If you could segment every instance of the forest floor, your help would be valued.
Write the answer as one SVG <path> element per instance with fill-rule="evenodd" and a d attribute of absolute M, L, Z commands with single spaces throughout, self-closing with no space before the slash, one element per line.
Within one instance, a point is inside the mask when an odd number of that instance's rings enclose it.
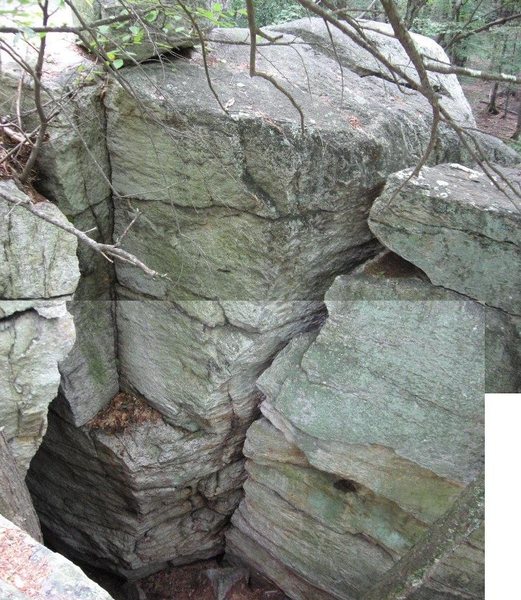
<path fill-rule="evenodd" d="M 505 115 L 505 106 L 507 98 L 506 94 L 502 91 L 497 98 L 497 107 L 499 110 L 499 115 L 492 115 L 487 112 L 487 107 L 489 95 L 492 83 L 473 79 L 471 80 L 462 80 L 462 86 L 465 94 L 472 108 L 478 127 L 481 131 L 485 132 L 500 138 L 506 142 L 510 142 L 510 139 L 516 128 L 518 107 L 521 100 L 521 93 L 518 92 L 517 97 L 511 95 L 508 101 L 508 109 Z"/>

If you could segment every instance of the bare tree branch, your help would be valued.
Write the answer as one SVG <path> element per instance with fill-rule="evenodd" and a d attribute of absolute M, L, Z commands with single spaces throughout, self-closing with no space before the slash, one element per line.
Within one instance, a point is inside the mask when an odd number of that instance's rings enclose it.
<path fill-rule="evenodd" d="M 485 71 L 457 66 L 428 59 L 425 63 L 425 66 L 428 71 L 446 74 L 453 74 L 475 78 L 476 78 L 486 81 L 495 81 L 519 84 L 521 84 L 521 77 L 503 73 Z"/>
<path fill-rule="evenodd" d="M 262 71 L 258 71 L 256 67 L 256 36 L 260 35 L 270 41 L 276 41 L 277 38 L 272 38 L 261 32 L 256 23 L 255 10 L 253 0 L 246 0 L 248 24 L 250 35 L 250 77 L 256 76 L 266 80 L 272 84 L 275 88 L 288 98 L 291 103 L 299 113 L 300 121 L 300 125 L 302 133 L 305 131 L 305 122 L 303 110 L 291 94 L 272 76 Z"/>
<path fill-rule="evenodd" d="M 97 242 L 91 238 L 82 231 L 73 226 L 70 222 L 60 220 L 49 214 L 45 209 L 46 202 L 35 203 L 31 202 L 29 198 L 23 200 L 0 189 L 0 198 L 9 203 L 22 207 L 40 219 L 73 235 L 93 250 L 109 259 L 112 258 L 132 265 L 138 268 L 147 275 L 153 278 L 167 278 L 167 274 L 161 274 L 151 269 L 132 254 L 118 247 L 118 244 L 106 244 Z M 135 218 L 131 224 L 135 223 Z M 127 227 L 127 232 L 130 227 Z"/>
<path fill-rule="evenodd" d="M 521 19 L 521 12 L 513 15 L 503 17 L 487 23 L 475 29 L 470 30 L 461 32 L 457 34 L 449 41 L 447 45 L 453 45 L 467 38 L 480 33 L 485 32 L 493 28 L 507 23 L 513 21 Z"/>
<path fill-rule="evenodd" d="M 40 36 L 40 42 L 36 64 L 34 71 L 34 100 L 40 123 L 40 127 L 38 133 L 37 138 L 31 150 L 30 155 L 20 176 L 20 180 L 22 184 L 26 183 L 31 175 L 33 169 L 41 147 L 45 139 L 48 123 L 47 116 L 42 105 L 42 91 L 41 80 L 45 58 L 46 44 L 46 35 Z M 46 28 L 49 18 L 49 4 L 48 0 L 39 0 L 39 5 L 42 11 L 42 24 Z"/>

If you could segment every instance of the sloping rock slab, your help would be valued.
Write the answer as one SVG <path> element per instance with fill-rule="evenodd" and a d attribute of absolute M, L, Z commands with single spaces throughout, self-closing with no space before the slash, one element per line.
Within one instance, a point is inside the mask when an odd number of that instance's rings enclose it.
<path fill-rule="evenodd" d="M 390 177 L 384 191 L 374 204 L 370 213 L 369 224 L 373 232 L 384 245 L 422 269 L 433 283 L 459 292 L 488 305 L 500 308 L 512 314 L 521 315 L 521 201 L 498 179 L 498 184 L 503 187 L 509 196 L 497 189 L 482 172 L 467 169 L 454 163 L 423 168 L 419 177 L 407 181 L 411 171 L 402 171 Z M 521 169 L 502 169 L 504 176 L 517 188 L 521 182 Z"/>
<path fill-rule="evenodd" d="M 91 580 L 75 565 L 59 554 L 52 552 L 0 515 L 0 597 L 4 600 L 24 600 L 35 599 L 62 600 L 111 600 L 111 596 Z"/>
<path fill-rule="evenodd" d="M 339 277 L 327 293 L 327 298 L 332 301 L 349 298 L 353 300 L 385 300 L 389 301 L 404 300 L 432 300 L 465 301 L 467 297 L 443 287 L 432 285 L 424 272 L 399 256 L 389 251 L 384 251 L 373 259 L 366 262 L 347 277 Z M 485 316 L 485 385 L 486 393 L 515 393 L 521 391 L 521 318 L 510 315 L 499 309 L 484 306 Z"/>

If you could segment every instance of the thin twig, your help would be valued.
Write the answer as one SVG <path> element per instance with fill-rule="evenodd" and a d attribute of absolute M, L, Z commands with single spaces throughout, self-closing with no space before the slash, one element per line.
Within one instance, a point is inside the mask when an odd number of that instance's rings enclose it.
<path fill-rule="evenodd" d="M 161 274 L 151 269 L 144 263 L 132 254 L 120 248 L 114 244 L 106 244 L 95 241 L 82 231 L 73 226 L 69 221 L 60 219 L 50 214 L 46 209 L 51 204 L 46 202 L 32 203 L 29 198 L 25 199 L 21 199 L 6 192 L 0 189 L 0 198 L 9 203 L 22 207 L 40 219 L 73 235 L 89 247 L 109 260 L 115 259 L 132 265 L 138 268 L 147 275 L 154 278 L 167 278 L 167 274 Z"/>
<path fill-rule="evenodd" d="M 222 102 L 217 92 L 214 87 L 212 82 L 207 59 L 207 49 L 204 37 L 198 24 L 192 13 L 188 9 L 186 6 L 181 0 L 177 0 L 177 2 L 183 11 L 185 12 L 197 34 L 199 41 L 201 45 L 203 62 L 207 83 L 210 90 L 214 96 L 221 109 L 228 115 L 228 111 Z"/>
<path fill-rule="evenodd" d="M 258 77 L 264 79 L 272 84 L 280 92 L 287 97 L 299 114 L 300 118 L 300 126 L 303 134 L 305 131 L 305 119 L 303 110 L 291 94 L 272 76 L 262 71 L 258 71 L 256 67 L 256 40 L 259 30 L 256 23 L 255 8 L 252 0 L 246 0 L 247 16 L 250 35 L 250 66 L 249 71 L 251 77 Z M 262 36 L 268 39 L 267 35 Z"/>

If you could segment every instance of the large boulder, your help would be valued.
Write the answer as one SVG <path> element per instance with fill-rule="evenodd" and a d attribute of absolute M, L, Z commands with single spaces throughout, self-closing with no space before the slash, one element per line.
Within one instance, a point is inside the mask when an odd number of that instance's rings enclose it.
<path fill-rule="evenodd" d="M 372 207 L 369 222 L 371 229 L 384 245 L 422 269 L 434 284 L 455 290 L 490 306 L 499 308 L 511 314 L 521 315 L 521 201 L 515 191 L 521 181 L 521 170 L 512 168 L 499 170 L 514 189 L 509 189 L 504 181 L 496 174 L 496 185 L 488 179 L 482 171 L 470 170 L 460 165 L 449 164 L 423 168 L 419 176 L 411 179 L 407 170 L 395 174 L 389 179 L 384 191 Z"/>
<path fill-rule="evenodd" d="M 244 30 L 216 31 L 210 76 L 216 91 L 229 108 L 226 116 L 209 90 L 200 57 L 126 69 L 120 73 L 126 86 L 113 82 L 107 96 L 108 141 L 114 187 L 119 195 L 115 201 L 115 235 L 122 235 L 137 209 L 143 214 L 126 235 L 126 247 L 169 278 L 151 282 L 130 265 L 117 264 L 118 281 L 126 287 L 162 299 L 215 298 L 247 301 L 320 298 L 335 272 L 345 271 L 348 263 L 359 259 L 362 246 L 372 240 L 366 224 L 369 207 L 389 174 L 401 164 L 411 164 L 419 158 L 427 141 L 431 112 L 425 99 L 415 92 L 403 97 L 398 87 L 374 75 L 361 76 L 348 60 L 344 66 L 344 88 L 357 91 L 341 97 L 340 68 L 327 49 L 327 30 L 314 22 L 321 31 L 321 44 L 299 44 L 297 61 L 295 51 L 282 43 L 295 40 L 294 34 L 284 33 L 280 44 L 263 48 L 258 67 L 270 70 L 274 64 L 305 115 L 306 131 L 301 133 L 298 113 L 287 98 L 265 80 L 248 77 Z M 443 127 L 437 157 L 462 161 L 462 151 L 453 134 Z M 449 99 L 455 115 L 467 110 L 456 98 Z"/>
<path fill-rule="evenodd" d="M 83 559 L 130 577 L 158 569 L 166 563 L 180 564 L 222 553 L 224 528 L 239 501 L 244 474 L 241 450 L 246 430 L 257 415 L 262 396 L 255 381 L 294 337 L 315 330 L 324 319 L 321 299 L 336 275 L 348 272 L 379 249 L 367 224 L 369 210 L 389 174 L 418 161 L 429 139 L 431 111 L 424 97 L 355 66 L 366 59 L 347 42 L 343 58 L 343 81 L 324 25 L 312 20 L 317 41 L 295 40 L 295 34 L 280 27 L 281 43 L 261 49 L 258 68 L 274 69 L 305 113 L 305 132 L 293 104 L 267 81 L 248 76 L 247 30 L 214 31 L 209 77 L 229 114 L 224 114 L 209 88 L 200 54 L 122 69 L 103 92 L 111 183 L 115 239 L 164 277 L 152 279 L 131 264 L 116 264 L 117 286 L 82 297 L 96 301 L 88 311 L 79 306 L 78 353 L 63 370 L 62 394 L 53 407 L 49 434 L 32 467 L 29 480 L 43 524 L 54 543 Z M 429 483 L 422 500 L 433 495 L 429 511 L 417 500 L 416 512 L 434 519 L 464 484 L 448 476 L 460 476 L 477 443 L 470 434 L 455 473 L 430 476 L 430 469 L 448 466 L 433 439 L 434 464 L 414 467 L 402 488 L 403 495 L 412 478 Z M 454 79 L 439 79 L 449 90 L 445 106 L 456 118 L 469 124 L 470 114 Z M 453 133 L 442 127 L 435 160 L 467 160 Z M 395 547 L 404 549 L 426 525 L 418 519 L 407 525 L 409 505 L 402 498 L 405 533 Z M 405 449 L 408 459 L 396 460 L 393 467 L 407 471 L 420 454 L 413 442 Z M 467 335 L 466 327 L 481 310 L 459 307 L 464 318 L 452 335 Z M 84 289 L 98 291 L 96 271 L 86 274 Z M 436 305 L 441 327 L 458 320 Z M 374 440 L 398 445 L 399 439 L 374 430 Z M 381 549 L 364 562 L 391 563 Z M 447 390 L 460 394 L 475 364 L 459 385 Z M 375 42 L 388 45 L 386 35 L 375 34 Z M 101 361 L 111 372 L 101 374 L 96 361 Z M 119 387 L 124 393 L 105 406 Z M 447 364 L 432 360 L 439 372 Z M 411 312 L 411 318 L 421 321 L 422 313 Z M 97 305 L 105 311 L 97 323 Z M 345 482 L 334 492 L 344 496 Z M 388 508 L 396 499 L 381 500 Z M 471 339 L 478 342 L 479 326 Z M 342 95 L 342 85 L 353 92 Z"/>
<path fill-rule="evenodd" d="M 227 551 L 267 573 L 291 597 L 298 600 L 359 597 L 391 568 L 451 506 L 463 489 L 478 475 L 483 463 L 483 401 L 485 374 L 485 308 L 474 301 L 431 285 L 422 273 L 397 258 L 386 261 L 379 257 L 348 276 L 339 277 L 325 296 L 329 317 L 318 335 L 309 333 L 293 339 L 257 381 L 266 398 L 260 407 L 265 418 L 250 426 L 244 450 L 248 477 L 244 487 L 245 497 L 232 519 L 233 526 L 227 536 Z"/>

